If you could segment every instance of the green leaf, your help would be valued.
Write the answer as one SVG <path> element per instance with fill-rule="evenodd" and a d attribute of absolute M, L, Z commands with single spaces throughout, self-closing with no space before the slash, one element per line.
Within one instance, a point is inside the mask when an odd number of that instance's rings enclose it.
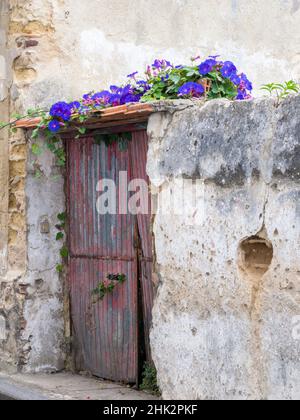
<path fill-rule="evenodd" d="M 61 264 L 59 264 L 56 266 L 56 270 L 58 273 L 62 273 L 64 268 L 65 267 Z"/>
<path fill-rule="evenodd" d="M 57 219 L 60 221 L 65 222 L 66 220 L 66 214 L 64 211 L 63 213 L 59 213 L 57 216 Z"/>
<path fill-rule="evenodd" d="M 33 131 L 31 135 L 31 138 L 34 139 L 38 138 L 39 134 L 39 128 L 37 128 L 34 130 Z"/>
<path fill-rule="evenodd" d="M 61 248 L 60 253 L 61 257 L 63 258 L 67 258 L 69 254 L 69 252 L 66 246 L 65 246 Z"/>
<path fill-rule="evenodd" d="M 37 156 L 40 156 L 42 154 L 42 150 L 40 146 L 38 144 L 34 143 L 31 148 L 33 154 Z"/>
<path fill-rule="evenodd" d="M 12 117 L 11 115 L 12 119 L 18 120 L 22 118 L 21 114 L 15 113 L 17 114 L 13 114 Z"/>
<path fill-rule="evenodd" d="M 37 170 L 36 168 L 35 173 L 34 175 L 35 179 L 39 179 L 43 176 L 42 172 L 38 169 Z"/>
<path fill-rule="evenodd" d="M 86 127 L 78 127 L 77 129 L 80 134 L 83 135 L 85 134 L 87 130 Z"/>
<path fill-rule="evenodd" d="M 58 241 L 64 239 L 64 235 L 63 232 L 58 232 L 56 236 L 56 241 Z"/>
<path fill-rule="evenodd" d="M 169 78 L 170 80 L 176 84 L 177 84 L 179 83 L 181 79 L 179 75 L 173 74 L 171 74 Z"/>

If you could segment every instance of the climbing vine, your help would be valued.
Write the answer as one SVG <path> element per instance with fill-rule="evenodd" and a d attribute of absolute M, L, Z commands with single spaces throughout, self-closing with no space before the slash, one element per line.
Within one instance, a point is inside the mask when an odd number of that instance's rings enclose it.
<path fill-rule="evenodd" d="M 57 215 L 58 223 L 56 224 L 56 228 L 58 231 L 56 235 L 56 240 L 59 241 L 64 241 L 65 239 L 66 216 L 66 213 L 61 213 Z M 63 263 L 68 257 L 69 253 L 68 249 L 66 245 L 62 245 L 61 249 L 60 250 L 60 255 L 62 259 Z M 62 273 L 64 268 L 64 265 L 65 264 L 61 263 L 56 265 L 56 270 L 58 273 Z"/>
<path fill-rule="evenodd" d="M 94 299 L 93 303 L 97 303 L 99 300 L 103 300 L 107 294 L 113 293 L 113 292 L 117 286 L 118 285 L 123 284 L 126 280 L 126 275 L 124 274 L 109 274 L 106 280 L 99 283 L 95 289 L 92 292 Z"/>

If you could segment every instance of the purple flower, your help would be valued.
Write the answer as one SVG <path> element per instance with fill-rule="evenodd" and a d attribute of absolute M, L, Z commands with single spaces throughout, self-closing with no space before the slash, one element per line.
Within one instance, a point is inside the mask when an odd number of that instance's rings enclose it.
<path fill-rule="evenodd" d="M 152 65 L 152 69 L 153 68 L 160 71 L 160 70 L 164 70 L 169 67 L 173 67 L 170 61 L 164 60 L 166 59 L 160 60 L 156 59 Z"/>
<path fill-rule="evenodd" d="M 247 89 L 248 91 L 252 91 L 253 90 L 253 86 L 252 83 L 248 80 L 247 76 L 243 73 L 241 75 L 241 87 Z"/>
<path fill-rule="evenodd" d="M 111 93 L 108 91 L 104 91 L 96 93 L 92 96 L 92 100 L 95 101 L 96 104 L 100 106 L 101 105 L 107 105 L 109 102 L 111 97 Z"/>
<path fill-rule="evenodd" d="M 179 88 L 178 92 L 178 96 L 186 96 L 199 97 L 204 94 L 205 91 L 203 86 L 197 83 L 189 82 L 187 83 L 186 83 L 181 87 Z"/>
<path fill-rule="evenodd" d="M 216 60 L 212 59 L 209 59 L 204 62 L 200 64 L 199 69 L 200 74 L 205 75 L 206 75 L 212 71 L 214 67 L 218 64 Z"/>
<path fill-rule="evenodd" d="M 76 110 L 78 110 L 81 106 L 80 102 L 78 101 L 73 101 L 75 102 L 71 102 L 69 105 L 72 112 L 76 112 Z"/>
<path fill-rule="evenodd" d="M 110 98 L 110 101 L 109 102 L 111 106 L 119 106 L 121 103 L 121 96 L 117 94 L 112 94 Z"/>
<path fill-rule="evenodd" d="M 122 97 L 121 102 L 123 104 L 134 102 L 139 102 L 140 99 L 142 95 L 140 94 L 137 95 L 133 94 L 129 94 L 127 95 Z"/>
<path fill-rule="evenodd" d="M 233 73 L 230 77 L 230 79 L 233 83 L 234 85 L 239 86 L 241 82 L 241 79 L 237 74 Z"/>
<path fill-rule="evenodd" d="M 53 120 L 49 122 L 48 127 L 49 130 L 54 133 L 58 132 L 60 130 L 61 126 L 59 122 L 60 121 L 54 120 Z"/>
<path fill-rule="evenodd" d="M 237 70 L 236 66 L 231 62 L 229 61 L 225 61 L 223 65 L 221 71 L 222 76 L 226 78 L 229 78 L 235 74 L 236 74 Z"/>
<path fill-rule="evenodd" d="M 88 93 L 88 94 L 83 95 L 83 99 L 86 101 L 92 100 L 91 99 L 92 93 Z"/>
<path fill-rule="evenodd" d="M 142 94 L 143 94 L 150 90 L 150 86 L 147 81 L 141 80 L 137 82 L 138 90 L 140 93 L 142 89 Z"/>
<path fill-rule="evenodd" d="M 65 102 L 58 102 L 51 107 L 50 111 L 50 115 L 53 117 L 61 118 L 65 121 L 69 121 L 71 117 L 71 105 Z"/>
<path fill-rule="evenodd" d="M 118 93 L 118 92 L 120 88 L 118 86 L 112 85 L 110 87 L 111 92 L 114 94 Z"/>
<path fill-rule="evenodd" d="M 238 93 L 236 97 L 236 100 L 247 100 L 252 98 L 252 97 L 249 93 L 248 94 L 246 90 L 242 90 L 240 89 L 239 88 Z"/>

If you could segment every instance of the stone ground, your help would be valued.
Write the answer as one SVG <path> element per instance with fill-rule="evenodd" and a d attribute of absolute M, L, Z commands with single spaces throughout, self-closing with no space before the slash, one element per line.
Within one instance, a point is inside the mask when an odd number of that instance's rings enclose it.
<path fill-rule="evenodd" d="M 36 374 L 34 375 L 28 374 L 0 375 L 0 400 L 10 399 L 17 400 L 154 400 L 156 398 L 149 394 L 127 387 L 123 385 L 94 378 L 77 375 L 70 373 L 60 373 L 56 374 Z"/>

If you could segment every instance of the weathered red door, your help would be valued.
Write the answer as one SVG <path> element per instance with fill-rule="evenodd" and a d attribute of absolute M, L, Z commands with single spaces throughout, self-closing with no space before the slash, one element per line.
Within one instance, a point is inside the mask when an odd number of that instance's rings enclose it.
<path fill-rule="evenodd" d="M 147 137 L 145 132 L 135 132 L 127 150 L 120 150 L 117 144 L 108 146 L 103 142 L 97 145 L 92 137 L 67 141 L 68 171 L 69 250 L 70 248 L 69 269 L 72 327 L 76 342 L 82 356 L 82 363 L 80 367 L 102 378 L 131 383 L 136 383 L 138 379 L 140 336 L 139 331 L 139 313 L 138 290 L 140 285 L 142 292 L 144 334 L 147 357 L 150 358 L 149 333 L 153 295 L 152 280 L 152 253 L 150 227 L 150 215 L 140 215 L 124 214 L 124 205 L 118 190 L 120 183 L 120 174 L 127 172 L 128 182 L 136 177 L 147 180 L 146 169 Z M 99 181 L 105 179 L 113 180 L 116 186 L 116 214 L 99 214 L 96 205 L 100 194 L 97 188 Z M 113 292 L 106 295 L 104 299 L 94 303 L 92 292 L 109 274 L 124 274 L 127 280 L 115 288 Z M 136 242 L 140 243 L 139 250 Z M 123 211 L 119 211 L 122 204 Z"/>

